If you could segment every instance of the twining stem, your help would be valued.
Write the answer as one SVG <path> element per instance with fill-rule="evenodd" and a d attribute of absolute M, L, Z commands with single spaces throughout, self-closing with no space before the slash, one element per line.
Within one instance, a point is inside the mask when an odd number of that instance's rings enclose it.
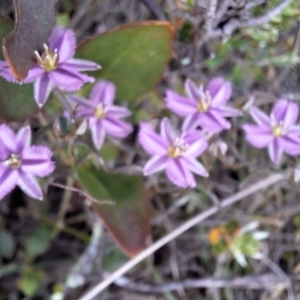
<path fill-rule="evenodd" d="M 91 300 L 111 284 L 118 278 L 123 275 L 143 260 L 162 247 L 180 235 L 209 217 L 217 213 L 220 209 L 228 207 L 250 195 L 260 190 L 264 189 L 273 185 L 287 178 L 286 174 L 279 173 L 271 175 L 265 179 L 258 182 L 231 196 L 221 201 L 219 205 L 214 206 L 197 215 L 185 223 L 162 238 L 146 249 L 122 266 L 93 288 L 85 295 L 78 300 Z"/>

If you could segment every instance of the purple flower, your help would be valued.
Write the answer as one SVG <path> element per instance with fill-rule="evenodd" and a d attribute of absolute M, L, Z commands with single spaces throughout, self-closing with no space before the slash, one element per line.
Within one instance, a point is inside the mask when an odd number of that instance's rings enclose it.
<path fill-rule="evenodd" d="M 35 53 L 37 64 L 34 68 L 29 71 L 28 75 L 23 82 L 25 83 L 34 82 L 34 97 L 37 103 L 40 108 L 44 105 L 51 91 L 55 86 L 64 91 L 75 91 L 80 89 L 84 83 L 90 82 L 94 82 L 94 78 L 79 72 L 84 71 L 90 71 L 100 69 L 99 65 L 91 61 L 74 58 L 76 46 L 76 39 L 73 31 L 69 29 L 65 30 L 60 27 L 55 27 L 48 39 L 48 45 L 44 43 L 44 51 L 41 56 L 36 50 Z M 0 75 L 9 81 L 16 82 L 6 62 L 0 62 Z"/>
<path fill-rule="evenodd" d="M 168 179 L 174 184 L 183 188 L 196 186 L 196 182 L 192 172 L 202 176 L 207 177 L 208 173 L 201 163 L 196 159 L 207 147 L 207 143 L 200 132 L 197 130 L 192 130 L 188 132 L 184 132 L 176 136 L 171 127 L 168 119 L 164 118 L 161 123 L 160 128 L 160 136 L 155 132 L 151 125 L 147 123 L 140 124 L 139 141 L 140 143 L 147 152 L 153 156 L 146 164 L 144 168 L 144 175 L 147 176 L 165 169 Z"/>
<path fill-rule="evenodd" d="M 131 111 L 123 107 L 112 105 L 115 97 L 115 85 L 111 82 L 101 80 L 95 84 L 91 91 L 89 101 L 88 100 L 77 95 L 68 95 L 69 99 L 78 105 L 77 110 L 77 117 L 87 117 L 92 134 L 92 138 L 96 149 L 100 149 L 104 141 L 106 133 L 117 138 L 125 138 L 133 129 L 131 125 L 121 120 L 120 119 L 131 115 Z"/>
<path fill-rule="evenodd" d="M 298 106 L 294 103 L 288 101 L 284 99 L 279 99 L 272 109 L 270 117 L 260 110 L 254 107 L 250 108 L 250 114 L 258 125 L 245 124 L 243 128 L 246 134 L 246 140 L 252 145 L 257 148 L 261 148 L 268 147 L 269 156 L 273 162 L 277 164 L 280 162 L 283 151 L 291 155 L 295 155 L 300 153 L 300 125 L 295 125 L 298 117 Z"/>
<path fill-rule="evenodd" d="M 214 133 L 222 131 L 222 130 L 231 128 L 231 124 L 224 118 L 229 117 L 241 116 L 241 112 L 233 108 L 225 106 L 231 95 L 231 84 L 222 78 L 216 78 L 210 81 L 206 89 L 202 85 L 197 87 L 195 83 L 188 79 L 185 83 L 185 89 L 188 97 L 184 97 L 171 90 L 167 91 L 165 99 L 167 107 L 178 115 L 186 117 L 182 129 L 187 131 L 200 125 L 204 129 L 210 132 Z"/>
<path fill-rule="evenodd" d="M 43 194 L 41 188 L 36 180 L 35 176 L 43 177 L 48 175 L 53 172 L 55 166 L 51 160 L 52 154 L 51 150 L 44 146 L 30 146 L 31 140 L 31 131 L 29 126 L 21 128 L 16 135 L 8 126 L 4 125 L 0 125 L 0 200 L 11 191 L 17 185 L 30 197 L 41 200 L 43 199 Z"/>

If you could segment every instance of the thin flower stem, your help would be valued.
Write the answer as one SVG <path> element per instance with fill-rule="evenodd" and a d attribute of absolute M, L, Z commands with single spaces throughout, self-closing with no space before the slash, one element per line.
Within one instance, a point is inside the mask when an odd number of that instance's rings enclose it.
<path fill-rule="evenodd" d="M 73 120 L 73 110 L 71 105 L 64 94 L 63 93 L 60 89 L 56 88 L 53 91 L 53 92 L 57 98 L 58 98 L 70 115 L 72 120 Z"/>
<path fill-rule="evenodd" d="M 139 263 L 159 249 L 188 230 L 201 222 L 206 219 L 217 213 L 221 208 L 225 208 L 232 205 L 250 195 L 260 190 L 264 189 L 273 185 L 287 178 L 286 174 L 279 173 L 271 175 L 265 179 L 260 181 L 229 197 L 225 199 L 221 202 L 219 206 L 214 206 L 201 213 L 189 220 L 185 223 L 143 251 L 125 264 L 114 272 L 109 276 L 93 288 L 85 295 L 78 300 L 91 300 L 97 295 L 105 289 L 111 284 L 118 278 L 123 275 L 130 270 Z"/>

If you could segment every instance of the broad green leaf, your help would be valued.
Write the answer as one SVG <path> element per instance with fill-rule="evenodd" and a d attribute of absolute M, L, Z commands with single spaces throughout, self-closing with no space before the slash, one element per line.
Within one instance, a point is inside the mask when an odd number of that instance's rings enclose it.
<path fill-rule="evenodd" d="M 0 256 L 7 258 L 11 258 L 13 255 L 14 254 L 16 245 L 15 240 L 11 233 L 5 230 L 1 230 L 0 233 Z"/>
<path fill-rule="evenodd" d="M 144 22 L 121 27 L 115 29 L 86 42 L 78 48 L 77 57 L 92 60 L 98 63 L 102 66 L 101 70 L 92 73 L 90 74 L 98 79 L 102 78 L 114 82 L 117 87 L 117 100 L 135 101 L 144 94 L 153 89 L 159 80 L 162 73 L 171 56 L 171 45 L 173 37 L 173 28 L 171 24 L 167 22 Z"/>
<path fill-rule="evenodd" d="M 18 283 L 18 286 L 23 293 L 28 297 L 32 297 L 36 295 L 42 290 L 44 286 L 45 274 L 42 270 L 38 269 L 26 268 L 22 271 L 21 277 Z"/>
<path fill-rule="evenodd" d="M 39 50 L 39 51 L 43 50 L 43 44 L 46 43 L 51 30 L 55 23 L 55 4 L 56 0 L 14 0 L 15 16 L 16 23 L 12 32 L 8 36 L 3 39 L 2 46 L 4 55 L 15 77 L 19 80 L 26 78 L 28 72 L 35 64 L 34 55 L 34 51 Z"/>
<path fill-rule="evenodd" d="M 83 166 L 77 169 L 76 173 L 80 183 L 85 190 L 95 199 L 99 200 L 99 203 L 93 203 L 94 209 L 102 219 L 107 228 L 112 234 L 125 253 L 132 257 L 145 248 L 146 244 L 146 239 L 149 233 L 150 227 L 150 219 L 151 209 L 148 200 L 149 196 L 143 185 L 142 179 L 138 176 L 108 173 L 89 167 Z M 101 204 L 101 200 L 109 200 L 114 201 L 114 205 Z"/>
<path fill-rule="evenodd" d="M 29 260 L 34 257 L 43 253 L 47 250 L 50 245 L 51 239 L 51 234 L 50 230 L 46 227 L 42 226 L 37 228 L 37 229 L 32 235 L 27 238 L 25 246 L 26 255 Z"/>
<path fill-rule="evenodd" d="M 21 85 L 13 83 L 8 82 L 0 76 L 0 120 L 2 119 L 8 121 L 22 121 L 31 116 L 38 111 L 38 107 L 34 100 L 33 95 L 33 85 L 31 84 Z M 0 41 L 13 29 L 12 25 L 7 22 L 0 17 Z M 3 56 L 2 51 L 0 51 L 0 60 L 4 60 Z"/>

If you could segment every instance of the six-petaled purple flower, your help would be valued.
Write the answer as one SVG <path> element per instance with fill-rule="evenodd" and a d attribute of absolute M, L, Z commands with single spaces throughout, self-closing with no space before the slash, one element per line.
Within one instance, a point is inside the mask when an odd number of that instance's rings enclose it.
<path fill-rule="evenodd" d="M 199 130 L 192 130 L 176 135 L 172 129 L 168 119 L 164 118 L 161 122 L 160 129 L 160 136 L 156 133 L 150 124 L 146 123 L 140 124 L 139 141 L 145 150 L 145 151 L 154 156 L 146 163 L 144 170 L 144 175 L 150 175 L 165 169 L 168 179 L 174 184 L 183 188 L 196 186 L 196 182 L 192 172 L 202 176 L 207 177 L 208 173 L 201 163 L 196 159 L 207 147 L 207 143 Z"/>
<path fill-rule="evenodd" d="M 255 147 L 260 148 L 268 147 L 269 156 L 273 162 L 277 164 L 280 162 L 283 152 L 293 155 L 300 154 L 300 126 L 296 124 L 298 116 L 298 106 L 294 103 L 288 101 L 284 99 L 280 99 L 273 107 L 270 117 L 257 108 L 253 107 L 250 109 L 250 113 L 257 125 L 246 124 L 242 127 L 246 133 L 246 140 Z"/>
<path fill-rule="evenodd" d="M 46 176 L 53 172 L 54 168 L 54 164 L 51 160 L 52 154 L 51 150 L 44 146 L 36 145 L 38 146 L 30 146 L 31 140 L 31 131 L 29 126 L 24 127 L 19 130 L 16 135 L 7 125 L 2 124 L 0 127 L 0 200 L 11 191 L 17 185 L 29 196 L 36 199 L 42 200 L 43 196 L 41 188 L 36 180 L 35 176 L 42 177 Z"/>
<path fill-rule="evenodd" d="M 206 89 L 201 84 L 198 88 L 195 83 L 188 79 L 185 83 L 185 89 L 188 97 L 182 96 L 171 90 L 167 91 L 165 99 L 166 105 L 170 110 L 179 115 L 186 117 L 184 121 L 182 129 L 185 130 L 189 130 L 200 125 L 204 129 L 213 133 L 219 132 L 225 129 L 229 129 L 232 125 L 226 119 L 226 117 L 234 117 L 242 115 L 238 110 L 227 106 L 226 104 L 231 95 L 231 84 L 222 78 L 216 78 L 210 81 Z"/>
<path fill-rule="evenodd" d="M 64 91 L 77 91 L 82 87 L 84 83 L 90 82 L 90 83 L 94 82 L 94 78 L 79 72 L 84 71 L 90 71 L 100 69 L 99 65 L 91 61 L 74 58 L 76 46 L 76 40 L 74 32 L 69 29 L 65 30 L 60 27 L 55 27 L 52 31 L 48 39 L 48 44 L 44 44 L 44 51 L 41 56 L 36 50 L 35 53 L 37 64 L 34 68 L 29 71 L 28 75 L 23 82 L 26 83 L 34 82 L 34 98 L 40 108 L 45 104 L 52 89 L 56 87 Z M 16 81 L 9 69 L 6 62 L 1 62 L 0 67 L 0 75 L 9 81 L 16 82 Z"/>
<path fill-rule="evenodd" d="M 104 141 L 106 133 L 114 137 L 123 138 L 127 136 L 133 129 L 131 125 L 121 120 L 121 119 L 131 115 L 131 111 L 126 108 L 114 105 L 113 104 L 115 96 L 115 85 L 111 82 L 101 80 L 95 84 L 90 94 L 89 102 L 88 100 L 77 95 L 69 95 L 69 99 L 78 105 L 77 110 L 77 117 L 86 117 L 88 120 L 90 130 L 91 128 L 93 142 L 96 148 L 100 149 Z"/>

